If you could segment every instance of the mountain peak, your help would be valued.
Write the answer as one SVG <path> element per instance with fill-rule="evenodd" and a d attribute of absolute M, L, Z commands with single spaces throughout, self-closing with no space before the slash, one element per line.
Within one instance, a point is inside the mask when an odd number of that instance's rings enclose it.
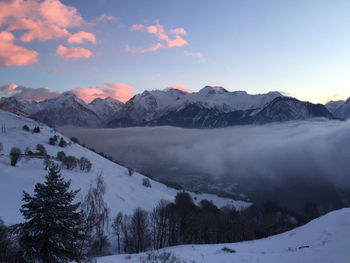
<path fill-rule="evenodd" d="M 199 93 L 204 93 L 209 95 L 210 94 L 222 94 L 228 92 L 227 90 L 220 86 L 206 86 L 200 90 Z"/>

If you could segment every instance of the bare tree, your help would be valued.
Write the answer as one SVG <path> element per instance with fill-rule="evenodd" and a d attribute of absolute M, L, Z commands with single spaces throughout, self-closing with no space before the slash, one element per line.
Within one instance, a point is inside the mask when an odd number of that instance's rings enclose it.
<path fill-rule="evenodd" d="M 113 222 L 112 226 L 117 237 L 118 252 L 120 255 L 121 251 L 120 240 L 122 229 L 123 215 L 120 211 L 115 218 Z"/>
<path fill-rule="evenodd" d="M 168 207 L 169 201 L 164 200 L 160 200 L 157 205 L 153 210 L 150 216 L 151 225 L 151 229 L 153 244 L 153 248 L 155 249 L 159 249 L 164 247 L 167 246 L 168 235 L 169 223 L 169 218 Z"/>
<path fill-rule="evenodd" d="M 133 245 L 133 250 L 137 253 L 145 251 L 147 247 L 149 239 L 149 233 L 148 216 L 148 212 L 140 208 L 137 208 L 131 218 L 130 226 L 130 230 L 131 238 Z"/>
<path fill-rule="evenodd" d="M 92 242 L 89 253 L 96 256 L 103 254 L 103 250 L 106 245 L 107 240 L 105 234 L 104 235 L 105 230 L 108 226 L 109 216 L 109 211 L 107 205 L 104 200 L 104 195 L 106 190 L 106 186 L 102 176 L 102 173 L 96 178 L 95 186 L 91 186 L 83 203 L 82 204 L 82 209 L 84 216 L 85 226 L 83 227 L 85 232 L 86 237 L 83 242 L 82 246 L 82 250 Z"/>

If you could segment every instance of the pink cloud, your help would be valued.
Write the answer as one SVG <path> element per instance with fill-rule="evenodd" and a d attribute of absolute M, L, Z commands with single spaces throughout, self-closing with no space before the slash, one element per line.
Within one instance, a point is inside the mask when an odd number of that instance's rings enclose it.
<path fill-rule="evenodd" d="M 143 53 L 152 52 L 157 50 L 162 47 L 161 43 L 157 42 L 159 43 L 153 45 L 149 48 L 141 49 L 129 47 L 128 44 L 125 48 L 126 53 L 127 52 L 136 53 Z"/>
<path fill-rule="evenodd" d="M 172 48 L 173 47 L 178 47 L 183 46 L 188 44 L 188 42 L 180 37 L 181 36 L 176 35 L 175 38 L 176 39 L 170 39 L 167 41 L 168 47 Z"/>
<path fill-rule="evenodd" d="M 187 33 L 184 28 L 174 28 L 176 29 L 172 29 L 168 32 L 170 32 L 170 34 L 179 35 L 186 35 Z"/>
<path fill-rule="evenodd" d="M 50 71 L 49 70 L 49 74 L 54 74 L 61 73 L 67 71 L 64 69 L 54 69 Z"/>
<path fill-rule="evenodd" d="M 184 28 L 177 28 L 169 30 L 169 33 L 166 32 L 163 25 L 160 25 L 158 22 L 154 25 L 147 26 L 140 24 L 135 24 L 131 26 L 131 30 L 134 31 L 143 31 L 153 35 L 160 41 L 165 43 L 168 48 L 178 47 L 183 46 L 189 44 L 186 40 L 181 37 L 186 34 L 186 32 Z M 137 49 L 131 48 L 127 46 L 126 51 L 129 52 L 133 50 L 138 51 L 133 53 L 144 53 L 154 51 L 158 49 L 162 46 L 159 42 L 157 44 L 152 46 L 154 48 L 141 49 Z M 174 36 L 169 38 L 169 34 Z M 158 48 L 155 47 L 157 46 Z"/>
<path fill-rule="evenodd" d="M 124 102 L 128 101 L 133 95 L 131 92 L 132 92 L 134 88 L 125 84 L 119 83 L 106 83 L 102 86 L 86 88 L 76 88 L 71 90 L 71 92 L 77 96 L 79 98 L 83 100 L 87 103 L 89 103 L 95 99 L 100 98 L 104 99 L 108 97 L 119 100 L 119 101 Z"/>
<path fill-rule="evenodd" d="M 190 93 L 192 93 L 192 92 L 188 87 L 176 85 L 173 85 L 171 86 L 166 90 L 171 89 L 175 89 Z"/>
<path fill-rule="evenodd" d="M 144 29 L 144 26 L 141 24 L 135 24 L 131 26 L 131 30 L 133 31 L 140 30 Z"/>
<path fill-rule="evenodd" d="M 57 96 L 60 94 L 59 93 L 51 91 L 48 87 L 37 88 L 33 88 L 21 86 L 18 85 L 13 83 L 9 83 L 11 84 L 6 84 L 2 86 L 0 86 L 0 93 L 4 93 L 5 95 L 14 97 L 18 100 L 33 101 L 39 101 L 52 98 Z"/>
<path fill-rule="evenodd" d="M 80 32 L 76 34 L 72 34 L 69 32 L 69 28 L 78 27 L 84 25 L 86 23 L 78 12 L 76 8 L 62 4 L 59 0 L 47 0 L 43 1 L 33 0 L 9 0 L 11 1 L 0 2 L 0 26 L 4 26 L 7 25 L 7 31 L 16 31 L 21 30 L 19 39 L 24 42 L 30 42 L 36 39 L 43 41 L 59 38 L 68 38 L 70 43 L 81 43 L 84 39 L 94 43 L 96 42 L 94 34 L 86 32 L 84 34 Z"/>
<path fill-rule="evenodd" d="M 73 34 L 68 38 L 67 42 L 70 43 L 81 43 L 85 40 L 86 40 L 92 43 L 96 44 L 96 39 L 94 34 L 89 32 L 81 31 L 80 32 Z"/>
<path fill-rule="evenodd" d="M 38 63 L 38 52 L 31 50 L 25 48 L 14 44 L 14 37 L 12 33 L 3 30 L 0 34 L 0 57 L 1 65 L 6 67 L 11 66 L 25 66 L 31 64 Z"/>
<path fill-rule="evenodd" d="M 56 54 L 66 58 L 88 58 L 94 54 L 89 50 L 84 48 L 77 47 L 69 48 L 68 48 L 62 45 L 59 45 L 56 50 Z"/>
<path fill-rule="evenodd" d="M 13 83 L 8 83 L 10 84 L 5 84 L 1 86 L 0 87 L 0 92 L 1 92 L 8 96 L 12 95 L 14 90 L 18 87 L 18 85 Z"/>

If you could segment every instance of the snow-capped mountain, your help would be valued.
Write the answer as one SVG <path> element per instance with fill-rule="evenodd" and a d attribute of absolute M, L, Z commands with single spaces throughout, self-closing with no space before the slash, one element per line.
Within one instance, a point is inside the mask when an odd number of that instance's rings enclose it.
<path fill-rule="evenodd" d="M 350 98 L 348 98 L 345 102 L 343 101 L 339 101 L 335 103 L 337 103 L 337 107 L 333 109 L 332 108 L 333 112 L 332 112 L 335 117 L 343 119 L 349 119 L 350 117 Z M 327 104 L 328 106 L 329 108 L 329 104 Z"/>
<path fill-rule="evenodd" d="M 141 207 L 149 211 L 153 209 L 159 200 L 163 199 L 173 201 L 174 197 L 179 191 L 168 187 L 160 183 L 150 179 L 151 187 L 146 187 L 142 185 L 142 180 L 147 177 L 135 172 L 130 176 L 129 172 L 127 168 L 110 161 L 91 151 L 75 143 L 71 143 L 69 139 L 51 128 L 39 122 L 4 111 L 0 109 L 0 119 L 2 123 L 6 127 L 5 131 L 0 133 L 0 141 L 3 145 L 3 149 L 0 153 L 0 216 L 8 226 L 23 221 L 22 216 L 19 210 L 23 194 L 23 190 L 29 193 L 33 192 L 35 183 L 43 181 L 47 171 L 43 170 L 44 165 L 42 159 L 23 157 L 14 167 L 10 165 L 9 153 L 12 147 L 19 147 L 23 153 L 27 147 L 34 152 L 37 144 L 42 144 L 46 149 L 48 154 L 55 157 L 57 152 L 64 151 L 66 155 L 71 155 L 77 158 L 86 157 L 91 161 L 92 165 L 91 171 L 87 172 L 80 171 L 78 168 L 72 170 L 62 169 L 61 172 L 64 177 L 71 180 L 73 189 L 81 189 L 77 197 L 80 201 L 85 196 L 90 186 L 99 174 L 102 174 L 107 187 L 106 190 L 105 198 L 113 218 L 119 212 L 131 214 L 135 208 Z M 204 199 L 212 200 L 217 206 L 232 205 L 239 210 L 250 206 L 250 203 L 220 197 L 210 194 L 197 194 L 190 192 L 197 203 Z M 55 135 L 61 137 L 69 143 L 65 148 L 49 144 L 49 138 Z M 40 133 L 34 133 L 26 131 L 21 128 L 26 125 L 31 129 L 35 126 L 40 126 Z"/>
<path fill-rule="evenodd" d="M 325 104 L 325 106 L 328 110 L 330 113 L 334 114 L 335 111 L 345 103 L 345 101 L 344 100 L 341 100 L 337 101 L 329 101 L 329 102 Z"/>
<path fill-rule="evenodd" d="M 255 123 L 279 122 L 291 120 L 303 120 L 315 117 L 324 117 L 330 119 L 334 118 L 332 115 L 323 104 L 313 104 L 309 102 L 303 102 L 291 97 L 280 97 L 275 99 L 270 103 L 262 110 L 254 116 L 253 121 Z"/>
<path fill-rule="evenodd" d="M 109 119 L 114 117 L 122 108 L 124 104 L 121 102 L 112 98 L 109 97 L 105 99 L 97 98 L 88 104 L 90 109 L 96 113 L 102 120 L 109 120 Z"/>
<path fill-rule="evenodd" d="M 186 262 L 199 262 L 203 263 L 224 262 L 250 263 L 254 262 L 267 263 L 276 262 L 293 263 L 297 262 L 320 263 L 345 263 L 349 262 L 350 256 L 349 248 L 350 240 L 350 208 L 345 208 L 340 210 L 334 211 L 312 221 L 307 224 L 284 233 L 266 238 L 258 240 L 233 243 L 206 245 L 185 245 L 172 247 L 163 249 L 154 253 L 168 252 L 172 253 L 180 260 Z M 142 262 L 142 258 L 146 257 L 147 252 L 141 254 L 105 256 L 107 257 L 96 258 L 98 263 L 110 263 L 114 262 L 127 263 L 133 263 Z"/>
<path fill-rule="evenodd" d="M 271 92 L 264 94 L 251 95 L 244 91 L 238 91 L 230 92 L 221 87 L 206 86 L 198 92 L 190 93 L 174 89 L 146 91 L 133 97 L 125 104 L 110 98 L 102 99 L 98 98 L 88 104 L 68 92 L 64 93 L 57 97 L 39 102 L 28 102 L 18 101 L 14 98 L 2 98 L 8 103 L 1 108 L 13 111 L 20 111 L 29 116 L 54 126 L 70 125 L 88 127 L 113 127 L 148 126 L 167 125 L 192 128 L 216 128 L 242 124 L 265 123 L 275 121 L 299 120 L 317 117 L 334 118 L 323 105 L 299 101 L 295 99 L 285 97 L 278 92 Z"/>

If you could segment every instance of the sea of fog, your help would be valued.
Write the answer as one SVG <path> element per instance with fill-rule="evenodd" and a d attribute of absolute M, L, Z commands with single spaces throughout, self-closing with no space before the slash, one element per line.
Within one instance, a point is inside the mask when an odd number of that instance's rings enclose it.
<path fill-rule="evenodd" d="M 328 121 L 321 119 L 314 120 L 271 124 L 256 126 L 250 125 L 216 129 L 186 129 L 174 127 L 141 127 L 106 129 L 95 129 L 71 127 L 60 127 L 59 130 L 69 137 L 75 136 L 83 143 L 99 152 L 103 152 L 111 156 L 119 162 L 151 174 L 156 179 L 176 182 L 188 189 L 206 191 L 224 191 L 238 195 L 244 195 L 254 202 L 273 200 L 290 207 L 299 208 L 308 203 L 322 204 L 323 209 L 327 210 L 347 204 L 348 197 L 345 192 L 350 188 L 350 121 Z M 343 191 L 340 195 L 339 190 Z"/>

